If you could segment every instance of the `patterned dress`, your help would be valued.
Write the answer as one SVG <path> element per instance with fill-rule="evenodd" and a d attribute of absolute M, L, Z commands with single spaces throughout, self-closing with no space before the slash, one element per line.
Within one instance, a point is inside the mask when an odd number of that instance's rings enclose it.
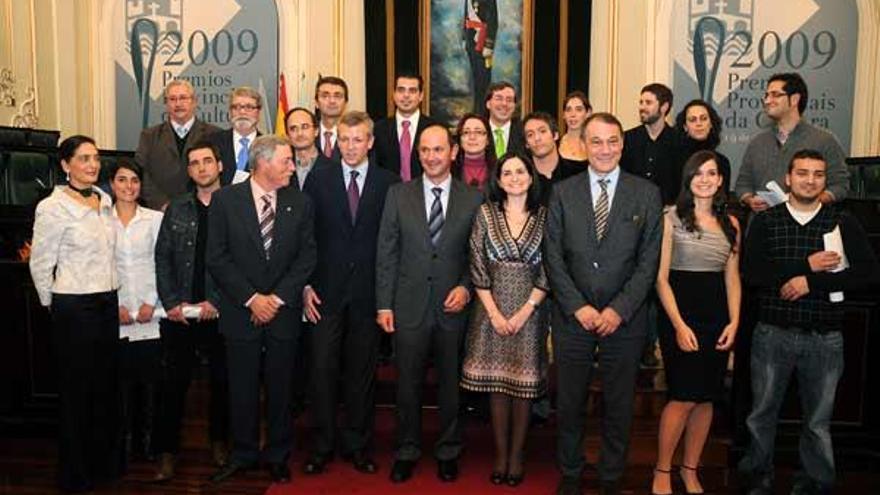
<path fill-rule="evenodd" d="M 547 210 L 543 206 L 528 218 L 519 238 L 514 238 L 510 231 L 503 210 L 495 203 L 485 203 L 475 219 L 470 241 L 471 275 L 475 288 L 490 290 L 497 306 L 505 317 L 510 317 L 527 302 L 534 287 L 548 291 L 548 282 L 543 268 L 541 246 Z M 519 398 L 529 399 L 538 397 L 545 393 L 547 367 L 546 344 L 548 324 L 548 314 L 545 304 L 540 305 L 518 333 L 512 336 L 503 336 L 496 333 L 482 304 L 477 300 L 467 333 L 461 386 L 466 389 L 481 392 L 500 392 Z"/>

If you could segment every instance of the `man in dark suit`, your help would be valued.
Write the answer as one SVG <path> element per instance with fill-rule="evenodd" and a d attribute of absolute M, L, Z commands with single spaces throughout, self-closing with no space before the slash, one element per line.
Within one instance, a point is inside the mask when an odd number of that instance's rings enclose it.
<path fill-rule="evenodd" d="M 262 97 L 255 89 L 245 86 L 233 88 L 230 97 L 229 107 L 231 128 L 211 134 L 208 139 L 218 150 L 224 167 L 221 177 L 221 185 L 225 186 L 230 184 L 244 181 L 249 173 L 248 167 L 249 147 L 260 134 L 257 128 L 260 118 L 262 103 Z"/>
<path fill-rule="evenodd" d="M 661 237 L 661 203 L 658 188 L 648 181 L 621 171 L 619 165 L 623 144 L 623 129 L 615 117 L 606 113 L 596 113 L 586 122 L 586 132 L 590 163 L 587 174 L 579 174 L 555 185 L 551 194 L 544 241 L 545 264 L 555 301 L 553 319 L 554 357 L 558 367 L 557 400 L 559 431 L 557 454 L 562 477 L 557 494 L 580 494 L 580 481 L 585 462 L 583 453 L 584 409 L 593 368 L 594 352 L 599 345 L 599 372 L 602 379 L 603 410 L 598 471 L 601 493 L 618 493 L 620 480 L 625 467 L 633 409 L 634 391 L 640 353 L 645 339 L 646 312 L 644 302 L 655 281 Z"/>
<path fill-rule="evenodd" d="M 315 326 L 310 336 L 310 348 L 313 419 L 316 429 L 312 454 L 303 466 L 306 474 L 322 473 L 334 454 L 336 430 L 337 393 L 341 368 L 346 420 L 339 434 L 343 457 L 351 461 L 357 471 L 374 474 L 378 467 L 368 455 L 372 439 L 375 377 L 380 330 L 375 323 L 375 277 L 376 245 L 387 188 L 399 181 L 397 176 L 366 157 L 373 143 L 372 122 L 367 113 L 352 111 L 343 115 L 339 122 L 339 143 L 342 160 L 311 172 L 303 190 L 312 199 L 315 209 L 315 234 L 319 260 L 309 286 L 304 289 L 303 300 L 306 316 Z"/>
<path fill-rule="evenodd" d="M 142 186 L 142 198 L 147 206 L 154 209 L 164 209 L 171 199 L 189 190 L 191 183 L 187 170 L 188 166 L 186 156 L 190 145 L 221 129 L 195 118 L 195 112 L 198 102 L 193 86 L 186 80 L 174 79 L 165 87 L 164 94 L 168 121 L 142 130 L 134 160 L 144 169 L 144 178 Z"/>
<path fill-rule="evenodd" d="M 394 483 L 409 480 L 420 454 L 422 388 L 429 351 L 437 374 L 440 435 L 435 445 L 434 455 L 438 461 L 438 476 L 443 482 L 456 480 L 458 472 L 457 459 L 461 451 L 461 426 L 458 421 L 459 395 L 460 345 L 466 322 L 465 308 L 470 300 L 470 280 L 468 260 L 468 247 L 472 221 L 481 201 L 481 194 L 451 176 L 450 170 L 457 148 L 448 129 L 440 124 L 432 124 L 423 130 L 418 147 L 424 175 L 410 182 L 392 186 L 387 195 L 381 223 L 377 250 L 376 293 L 377 321 L 385 332 L 394 334 L 399 376 L 397 395 L 398 427 L 397 449 L 390 477 Z"/>
<path fill-rule="evenodd" d="M 296 106 L 285 115 L 285 126 L 288 139 L 293 149 L 296 168 L 297 187 L 302 189 L 310 173 L 314 169 L 333 164 L 334 159 L 328 158 L 321 153 L 316 145 L 319 128 L 319 123 L 315 114 L 306 108 Z"/>
<path fill-rule="evenodd" d="M 346 83 L 342 78 L 331 76 L 323 76 L 316 82 L 315 97 L 317 112 L 320 122 L 320 129 L 314 144 L 325 157 L 339 160 L 340 154 L 337 142 L 337 122 L 346 109 L 348 98 L 348 88 Z"/>
<path fill-rule="evenodd" d="M 498 16 L 496 0 L 464 0 L 464 16 L 462 26 L 462 44 L 467 54 L 471 69 L 473 85 L 473 112 L 479 112 L 480 108 L 491 80 L 491 72 L 495 40 L 498 27 Z"/>
<path fill-rule="evenodd" d="M 287 482 L 290 477 L 287 461 L 291 450 L 292 434 L 289 410 L 291 369 L 302 314 L 301 293 L 317 261 L 313 232 L 313 208 L 310 199 L 295 188 L 289 187 L 294 168 L 291 148 L 285 138 L 272 135 L 257 138 L 250 148 L 251 177 L 247 181 L 224 188 L 214 194 L 209 211 L 207 266 L 221 292 L 219 328 L 226 340 L 229 376 L 230 420 L 233 437 L 233 449 L 229 463 L 211 477 L 213 482 L 220 482 L 243 470 L 255 467 L 259 459 L 260 376 L 262 371 L 266 393 L 268 433 L 262 453 L 274 482 Z"/>
<path fill-rule="evenodd" d="M 420 75 L 412 73 L 401 73 L 396 76 L 393 96 L 396 108 L 395 115 L 377 121 L 375 127 L 375 138 L 373 153 L 378 164 L 398 175 L 402 181 L 407 182 L 420 176 L 422 171 L 418 156 L 416 144 L 423 129 L 435 121 L 428 116 L 421 114 L 419 107 L 423 98 L 423 81 Z"/>
<path fill-rule="evenodd" d="M 517 102 L 517 97 L 514 86 L 510 83 L 505 81 L 491 83 L 486 93 L 484 101 L 490 123 L 490 139 L 495 148 L 496 154 L 499 158 L 509 151 L 513 151 L 525 154 L 525 142 L 522 124 L 519 119 L 514 118 Z"/>

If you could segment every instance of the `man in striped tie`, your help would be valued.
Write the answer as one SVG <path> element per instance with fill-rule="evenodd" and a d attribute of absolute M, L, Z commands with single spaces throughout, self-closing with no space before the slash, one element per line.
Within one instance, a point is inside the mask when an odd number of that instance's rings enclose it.
<path fill-rule="evenodd" d="M 459 398 L 459 348 L 464 331 L 471 284 L 468 261 L 468 248 L 472 222 L 481 201 L 481 194 L 450 175 L 450 169 L 457 147 L 448 129 L 440 124 L 431 124 L 422 131 L 417 147 L 424 174 L 412 181 L 391 186 L 387 194 L 378 237 L 376 264 L 376 293 L 377 321 L 384 331 L 393 335 L 397 357 L 398 379 L 397 402 L 398 421 L 397 448 L 390 476 L 393 482 L 400 483 L 410 478 L 421 453 L 421 400 L 425 369 L 430 355 L 437 372 L 437 400 L 439 408 L 440 434 L 434 448 L 434 455 L 438 462 L 437 476 L 443 481 L 454 481 L 458 474 L 457 460 L 462 449 L 461 426 L 458 420 Z"/>
<path fill-rule="evenodd" d="M 279 136 L 269 135 L 256 138 L 250 149 L 249 157 L 251 176 L 247 181 L 229 186 L 214 194 L 209 212 L 206 264 L 220 291 L 220 332 L 225 337 L 229 375 L 230 421 L 233 438 L 233 449 L 229 463 L 210 478 L 216 483 L 257 465 L 261 457 L 259 431 L 261 374 L 266 394 L 268 433 L 262 452 L 274 482 L 284 482 L 290 479 L 288 464 L 292 442 L 292 432 L 289 413 L 292 369 L 302 313 L 301 293 L 315 266 L 317 254 L 313 232 L 314 215 L 311 200 L 295 187 L 289 187 L 294 171 L 292 151 L 287 139 Z"/>

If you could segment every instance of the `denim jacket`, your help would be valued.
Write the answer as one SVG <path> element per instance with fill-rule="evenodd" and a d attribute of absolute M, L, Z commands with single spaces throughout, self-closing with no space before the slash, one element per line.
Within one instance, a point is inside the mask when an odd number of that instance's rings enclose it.
<path fill-rule="evenodd" d="M 168 205 L 163 218 L 155 249 L 156 274 L 158 294 L 164 308 L 170 309 L 184 302 L 196 303 L 201 301 L 191 301 L 193 272 L 195 263 L 198 225 L 198 213 L 195 194 L 189 193 L 175 199 Z M 206 299 L 216 307 L 219 307 L 219 292 L 209 272 L 205 270 L 205 289 Z"/>

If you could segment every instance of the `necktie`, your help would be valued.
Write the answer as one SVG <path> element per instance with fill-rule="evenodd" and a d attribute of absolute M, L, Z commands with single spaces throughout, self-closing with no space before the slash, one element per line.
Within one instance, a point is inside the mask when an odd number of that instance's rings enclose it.
<path fill-rule="evenodd" d="M 432 191 L 434 195 L 434 200 L 431 207 L 428 224 L 430 238 L 433 245 L 437 247 L 444 223 L 443 211 L 441 199 L 442 188 L 438 187 L 434 187 Z"/>
<path fill-rule="evenodd" d="M 504 135 L 502 129 L 499 128 L 494 130 L 494 144 L 495 148 L 496 158 L 503 156 L 506 151 L 506 145 Z"/>
<path fill-rule="evenodd" d="M 400 177 L 403 182 L 407 182 L 411 180 L 411 161 L 412 143 L 410 129 L 411 122 L 405 119 L 402 123 L 402 130 L 399 143 L 400 157 Z"/>
<path fill-rule="evenodd" d="M 600 179 L 598 183 L 601 189 L 599 197 L 594 208 L 594 214 L 597 238 L 600 242 L 605 235 L 607 230 L 607 224 L 609 212 L 609 198 L 607 189 L 608 179 Z"/>
<path fill-rule="evenodd" d="M 267 260 L 269 259 L 269 255 L 272 243 L 273 234 L 274 218 L 275 217 L 271 202 L 271 195 L 268 193 L 262 196 L 263 206 L 260 215 L 260 231 Z"/>
<path fill-rule="evenodd" d="M 359 200 L 359 191 L 357 181 L 357 177 L 359 176 L 359 172 L 355 170 L 350 172 L 350 181 L 347 190 L 347 194 L 350 212 L 351 214 L 352 224 L 354 224 L 356 218 Z"/>
<path fill-rule="evenodd" d="M 249 157 L 249 139 L 246 137 L 242 137 L 239 141 L 241 147 L 238 154 L 237 159 L 236 168 L 243 171 L 246 170 Z"/>
<path fill-rule="evenodd" d="M 332 157 L 333 147 L 331 142 L 333 133 L 330 131 L 324 131 L 324 142 L 323 151 L 324 155 L 328 158 Z"/>

